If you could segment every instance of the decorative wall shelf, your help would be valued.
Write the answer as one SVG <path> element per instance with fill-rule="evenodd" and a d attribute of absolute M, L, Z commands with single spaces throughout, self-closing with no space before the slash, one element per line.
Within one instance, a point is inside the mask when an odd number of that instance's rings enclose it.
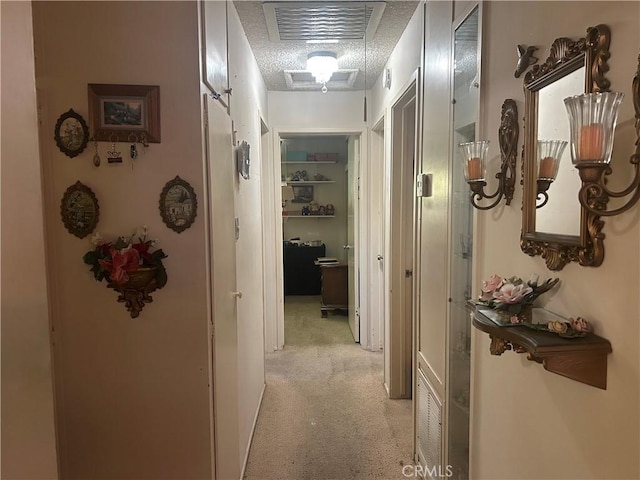
<path fill-rule="evenodd" d="M 608 340 L 592 333 L 580 338 L 564 338 L 550 332 L 534 330 L 523 325 L 501 327 L 497 325 L 486 315 L 490 310 L 480 306 L 474 306 L 473 326 L 488 334 L 491 340 L 490 351 L 492 355 L 500 355 L 507 350 L 512 350 L 517 353 L 528 353 L 527 358 L 543 365 L 546 370 L 592 386 L 606 390 L 607 370 L 607 355 L 612 352 L 612 346 Z M 553 320 L 567 320 L 541 308 L 533 308 L 533 323 L 543 323 Z"/>

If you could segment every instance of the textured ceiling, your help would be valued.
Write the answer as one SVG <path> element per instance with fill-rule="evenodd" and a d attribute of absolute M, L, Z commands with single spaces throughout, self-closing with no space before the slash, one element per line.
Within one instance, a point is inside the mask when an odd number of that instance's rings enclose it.
<path fill-rule="evenodd" d="M 285 71 L 305 71 L 307 55 L 312 52 L 322 50 L 334 51 L 337 55 L 339 68 L 359 71 L 351 87 L 347 82 L 328 82 L 327 87 L 331 90 L 360 90 L 364 89 L 365 65 L 367 88 L 371 88 L 373 84 L 380 75 L 389 56 L 418 5 L 416 1 L 395 0 L 387 1 L 379 25 L 373 38 L 367 38 L 366 49 L 364 40 L 347 40 L 336 43 L 325 43 L 311 44 L 301 41 L 274 41 L 270 39 L 262 1 L 235 0 L 235 5 L 245 32 L 267 86 L 268 90 L 319 90 L 322 86 L 308 82 L 302 82 L 298 85 L 292 87 L 291 80 L 287 83 Z M 308 5 L 319 6 L 329 3 L 333 5 L 343 3 L 335 0 L 330 2 L 317 1 L 304 3 Z"/>

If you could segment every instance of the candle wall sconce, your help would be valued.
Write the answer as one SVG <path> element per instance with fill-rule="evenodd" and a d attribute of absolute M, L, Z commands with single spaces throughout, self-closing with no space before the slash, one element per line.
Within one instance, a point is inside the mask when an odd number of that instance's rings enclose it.
<path fill-rule="evenodd" d="M 502 106 L 501 124 L 498 133 L 502 161 L 500 171 L 495 175 L 499 183 L 496 191 L 488 196 L 483 189 L 486 185 L 485 176 L 486 166 L 485 159 L 489 144 L 489 141 L 481 141 L 464 143 L 459 145 L 462 153 L 462 159 L 464 163 L 464 172 L 465 178 L 472 192 L 470 197 L 472 205 L 479 210 L 488 210 L 496 206 L 504 197 L 506 205 L 510 205 L 514 193 L 515 181 L 515 169 L 517 154 L 517 147 L 519 132 L 517 107 L 515 101 L 511 99 L 506 99 Z M 483 199 L 496 199 L 488 205 L 483 206 L 477 203 Z"/>
<path fill-rule="evenodd" d="M 560 163 L 564 150 L 568 143 L 567 141 L 559 140 L 538 140 L 537 170 L 537 200 L 543 199 L 541 203 L 536 205 L 536 208 L 541 208 L 548 202 L 549 198 L 547 191 L 557 176 Z"/>
<path fill-rule="evenodd" d="M 610 164 L 613 145 L 613 140 L 618 111 L 624 95 L 618 92 L 593 93 L 569 97 L 564 100 L 570 120 L 572 162 L 578 170 L 583 183 L 579 193 L 579 200 L 582 207 L 593 215 L 602 216 L 615 216 L 628 210 L 636 204 L 640 197 L 640 55 L 638 69 L 632 83 L 632 93 L 635 112 L 636 144 L 635 153 L 631 155 L 630 162 L 635 167 L 635 175 L 630 185 L 622 191 L 615 192 L 606 188 L 607 178 L 612 172 Z M 609 198 L 622 198 L 629 197 L 625 203 L 617 208 L 607 210 Z"/>

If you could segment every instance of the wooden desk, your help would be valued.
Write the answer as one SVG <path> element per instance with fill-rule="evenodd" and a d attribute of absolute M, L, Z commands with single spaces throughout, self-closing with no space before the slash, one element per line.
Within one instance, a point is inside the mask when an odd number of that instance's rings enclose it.
<path fill-rule="evenodd" d="M 321 317 L 327 317 L 327 311 L 342 310 L 348 311 L 349 300 L 348 297 L 348 266 L 344 264 L 323 264 L 320 269 L 321 271 Z"/>

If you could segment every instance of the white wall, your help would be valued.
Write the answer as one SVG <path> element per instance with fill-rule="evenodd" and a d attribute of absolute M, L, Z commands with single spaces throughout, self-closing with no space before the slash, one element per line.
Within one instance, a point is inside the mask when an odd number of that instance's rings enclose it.
<path fill-rule="evenodd" d="M 262 222 L 261 161 L 273 161 L 260 155 L 261 128 L 260 115 L 266 120 L 268 111 L 266 88 L 232 2 L 228 2 L 229 60 L 229 75 L 232 92 L 230 111 L 239 142 L 246 141 L 250 146 L 250 180 L 239 178 L 236 184 L 236 214 L 239 219 L 240 235 L 237 244 L 237 287 L 244 295 L 237 303 L 238 341 L 238 384 L 240 389 L 239 422 L 240 461 L 244 463 L 248 454 L 250 441 L 264 386 L 264 321 L 262 260 Z"/>
<path fill-rule="evenodd" d="M 33 3 L 39 101 L 42 114 L 40 135 L 46 204 L 48 268 L 52 302 L 52 321 L 57 333 L 54 354 L 62 476 L 66 478 L 207 478 L 211 476 L 212 441 L 210 437 L 209 373 L 210 365 L 206 283 L 205 224 L 203 211 L 203 169 L 197 4 L 193 2 L 37 2 Z M 138 319 L 132 319 L 114 291 L 95 281 L 81 257 L 92 247 L 88 238 L 79 239 L 67 233 L 60 219 L 59 204 L 65 189 L 79 179 L 93 190 L 100 204 L 100 219 L 97 229 L 106 239 L 128 234 L 144 223 L 169 257 L 164 261 L 169 276 L 166 287 L 152 294 L 154 302 L 146 305 Z M 72 159 L 59 152 L 52 139 L 56 118 L 71 107 L 88 119 L 87 83 L 160 85 L 162 143 L 150 145 L 131 165 L 126 142 L 116 144 L 126 160 L 122 165 L 106 165 L 108 143 L 102 142 L 98 147 L 103 163 L 98 169 L 92 164 L 93 145 Z M 177 175 L 191 183 L 200 202 L 194 225 L 180 234 L 166 228 L 158 212 L 158 201 L 163 185 Z"/>
<path fill-rule="evenodd" d="M 387 89 L 382 86 L 382 75 L 377 79 L 370 92 L 370 120 L 376 122 L 385 113 L 385 109 L 390 107 L 392 102 L 400 96 L 416 70 L 421 64 L 421 53 L 423 41 L 423 24 L 424 20 L 423 7 L 420 2 L 417 8 L 384 67 L 391 70 L 391 87 Z"/>
<path fill-rule="evenodd" d="M 320 91 L 314 92 L 296 92 L 268 91 L 269 123 L 272 129 L 276 129 L 283 132 L 291 132 L 315 129 L 319 132 L 329 130 L 343 129 L 348 132 L 364 128 L 365 124 L 363 119 L 364 105 L 364 92 L 358 92 L 330 91 L 324 95 Z"/>
<path fill-rule="evenodd" d="M 48 301 L 45 268 L 43 220 L 40 161 L 37 137 L 36 99 L 32 29 L 31 2 L 1 2 L 2 77 L 2 124 L 1 128 L 2 184 L 2 292 L 1 296 L 2 334 L 1 356 L 2 372 L 2 444 L 1 461 L 3 478 L 20 479 L 52 479 L 58 477 L 57 466 L 50 350 Z"/>
<path fill-rule="evenodd" d="M 640 286 L 639 253 L 640 237 L 639 206 L 618 217 L 606 219 L 604 228 L 606 253 L 603 265 L 597 268 L 584 267 L 572 262 L 559 272 L 549 272 L 540 257 L 528 257 L 519 250 L 522 191 L 517 182 L 516 194 L 511 206 L 477 214 L 478 226 L 476 241 L 477 267 L 474 286 L 493 273 L 526 277 L 535 272 L 542 278 L 559 276 L 562 281 L 556 291 L 541 298 L 548 309 L 565 316 L 582 316 L 593 322 L 597 333 L 611 341 L 613 352 L 608 358 L 607 390 L 600 390 L 548 372 L 539 365 L 511 352 L 498 356 L 489 355 L 489 336 L 479 332 L 474 335 L 472 360 L 475 365 L 471 447 L 472 465 L 471 477 L 480 479 L 517 478 L 608 478 L 639 478 L 640 424 L 640 347 L 639 304 L 634 299 Z M 495 141 L 500 119 L 500 107 L 505 98 L 515 98 L 522 118 L 524 111 L 522 80 L 513 78 L 515 44 L 539 45 L 536 55 L 544 62 L 554 38 L 565 36 L 576 39 L 585 35 L 587 27 L 603 23 L 610 27 L 612 33 L 609 77 L 612 89 L 626 94 L 618 120 L 613 178 L 625 177 L 623 168 L 634 148 L 633 113 L 631 98 L 631 82 L 637 67 L 639 37 L 640 5 L 636 2 L 601 2 L 581 2 L 577 10 L 575 2 L 492 2 L 485 5 L 482 94 L 484 136 Z M 495 171 L 498 165 L 488 165 L 488 171 Z"/>

